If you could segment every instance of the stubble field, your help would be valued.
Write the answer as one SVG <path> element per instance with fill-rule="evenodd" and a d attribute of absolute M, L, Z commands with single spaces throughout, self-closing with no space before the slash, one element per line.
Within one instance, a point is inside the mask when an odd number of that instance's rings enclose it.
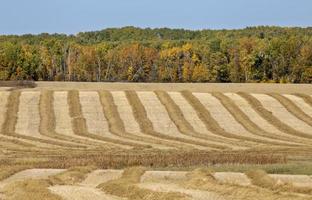
<path fill-rule="evenodd" d="M 312 108 L 312 85 L 240 84 L 140 84 L 118 83 L 60 83 L 38 82 L 36 88 L 10 87 L 1 87 L 0 95 L 0 199 L 95 199 L 208 199 L 312 199 L 312 194 Z"/>

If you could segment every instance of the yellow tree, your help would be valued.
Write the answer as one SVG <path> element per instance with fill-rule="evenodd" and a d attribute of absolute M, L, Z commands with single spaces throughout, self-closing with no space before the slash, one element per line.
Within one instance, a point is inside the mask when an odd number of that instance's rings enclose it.
<path fill-rule="evenodd" d="M 200 64 L 198 66 L 197 64 L 194 68 L 192 76 L 192 81 L 195 82 L 204 82 L 208 81 L 209 73 L 207 67 L 203 66 L 205 65 Z"/>

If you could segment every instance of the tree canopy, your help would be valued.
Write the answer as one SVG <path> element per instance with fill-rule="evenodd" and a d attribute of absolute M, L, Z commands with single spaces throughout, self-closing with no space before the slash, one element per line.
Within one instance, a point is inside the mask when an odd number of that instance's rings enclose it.
<path fill-rule="evenodd" d="M 260 26 L 236 30 L 191 30 L 162 28 L 158 29 L 144 29 L 132 27 L 112 28 L 99 31 L 80 33 L 76 35 L 53 34 L 27 35 L 6 35 L 0 36 L 0 80 L 31 80 L 54 81 L 118 81 L 141 82 L 269 82 L 312 83 L 312 28 L 289 28 Z"/>

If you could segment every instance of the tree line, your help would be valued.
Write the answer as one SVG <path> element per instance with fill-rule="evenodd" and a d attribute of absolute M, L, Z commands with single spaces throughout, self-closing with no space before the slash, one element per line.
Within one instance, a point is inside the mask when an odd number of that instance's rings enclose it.
<path fill-rule="evenodd" d="M 80 33 L 76 35 L 53 34 L 27 35 L 6 35 L 0 36 L 0 80 L 71 81 L 118 81 L 141 82 L 266 82 L 289 83 L 312 83 L 312 28 L 299 28 L 263 27 L 250 27 L 238 30 L 205 30 L 195 31 L 180 29 L 143 29 L 130 27 L 107 29 L 100 31 Z"/>

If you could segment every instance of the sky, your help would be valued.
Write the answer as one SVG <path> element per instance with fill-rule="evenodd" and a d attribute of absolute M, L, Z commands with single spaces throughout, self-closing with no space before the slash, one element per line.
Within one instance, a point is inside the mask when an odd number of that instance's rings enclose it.
<path fill-rule="evenodd" d="M 303 27 L 312 26 L 312 0 L 0 0 L 0 34 L 19 34 L 58 33 L 75 34 L 79 32 L 101 30 L 105 28 L 129 26 L 158 28 L 163 27 L 193 29 L 234 29 L 243 28 L 249 26 L 267 25 L 284 26 L 299 26 Z"/>

